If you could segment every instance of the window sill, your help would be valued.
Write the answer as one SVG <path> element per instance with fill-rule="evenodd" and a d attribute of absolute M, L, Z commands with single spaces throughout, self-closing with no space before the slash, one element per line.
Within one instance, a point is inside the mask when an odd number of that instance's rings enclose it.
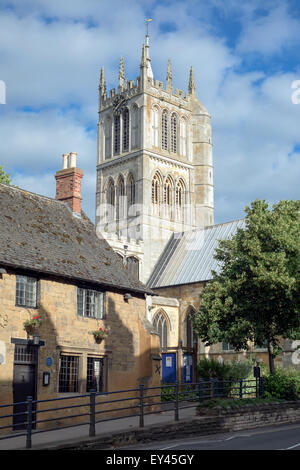
<path fill-rule="evenodd" d="M 30 309 L 37 310 L 39 309 L 39 306 L 33 306 L 23 305 L 15 304 L 15 307 Z"/>
<path fill-rule="evenodd" d="M 77 318 L 79 318 L 87 321 L 90 320 L 94 320 L 99 321 L 101 320 L 102 321 L 106 319 L 103 317 L 99 318 L 95 317 L 82 316 L 82 315 L 77 314 Z"/>

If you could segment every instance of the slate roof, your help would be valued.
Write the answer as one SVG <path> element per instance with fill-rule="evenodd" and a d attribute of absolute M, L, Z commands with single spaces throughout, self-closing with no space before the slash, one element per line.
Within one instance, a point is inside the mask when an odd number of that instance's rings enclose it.
<path fill-rule="evenodd" d="M 71 279 L 95 283 L 105 286 L 113 286 L 127 291 L 154 294 L 151 290 L 139 281 L 135 279 L 133 275 L 124 268 L 119 256 L 115 253 L 106 240 L 97 236 L 95 231 L 95 227 L 88 217 L 82 212 L 81 217 L 74 216 L 66 203 L 0 183 L 0 265 L 10 267 L 30 270 Z"/>
<path fill-rule="evenodd" d="M 173 234 L 170 240 L 158 261 L 147 284 L 150 288 L 155 288 L 180 285 L 211 280 L 212 278 L 212 270 L 219 272 L 220 268 L 220 264 L 214 259 L 215 250 L 218 246 L 218 240 L 228 239 L 234 235 L 239 228 L 245 229 L 245 219 L 240 219 L 230 222 L 207 227 L 203 229 Z"/>

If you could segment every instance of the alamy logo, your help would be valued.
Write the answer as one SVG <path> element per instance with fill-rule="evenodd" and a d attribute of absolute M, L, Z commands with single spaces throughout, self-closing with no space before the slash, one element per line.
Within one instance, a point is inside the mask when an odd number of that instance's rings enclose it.
<path fill-rule="evenodd" d="M 292 93 L 292 103 L 295 104 L 300 104 L 300 80 L 296 80 L 292 82 L 291 88 L 296 90 Z"/>
<path fill-rule="evenodd" d="M 6 86 L 4 81 L 0 80 L 0 104 L 6 104 Z"/>

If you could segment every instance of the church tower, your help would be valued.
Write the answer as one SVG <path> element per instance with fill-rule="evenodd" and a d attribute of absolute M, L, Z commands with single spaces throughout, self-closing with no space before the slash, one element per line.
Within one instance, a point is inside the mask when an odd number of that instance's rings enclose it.
<path fill-rule="evenodd" d="M 97 232 L 108 241 L 130 270 L 143 282 L 147 282 L 156 263 L 172 234 L 214 224 L 212 144 L 210 115 L 196 97 L 193 67 L 190 71 L 187 95 L 180 90 L 174 91 L 171 64 L 168 60 L 165 88 L 161 81 L 154 80 L 149 51 L 149 37 L 147 32 L 145 43 L 142 48 L 140 67 L 140 76 L 135 81 L 125 79 L 124 60 L 120 60 L 118 87 L 107 93 L 104 70 L 101 70 L 99 92 L 98 153 L 97 166 L 96 221 Z"/>

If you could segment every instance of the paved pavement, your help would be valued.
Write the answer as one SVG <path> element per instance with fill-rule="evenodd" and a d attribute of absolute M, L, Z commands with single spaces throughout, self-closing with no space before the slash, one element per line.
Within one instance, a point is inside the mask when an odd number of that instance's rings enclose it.
<path fill-rule="evenodd" d="M 32 449 L 45 449 L 69 444 L 86 440 L 93 440 L 96 438 L 89 438 L 89 425 L 81 425 L 81 426 L 38 433 L 33 432 L 32 439 Z M 96 437 L 104 436 L 113 433 L 121 431 L 131 431 L 135 429 L 139 429 L 139 417 L 123 418 L 116 420 L 96 424 Z M 155 425 L 173 423 L 175 420 L 174 409 L 156 414 L 145 416 L 144 421 L 145 427 Z M 14 437 L 0 441 L 0 450 L 18 450 L 25 449 L 26 443 L 26 436 Z M 179 409 L 179 419 L 187 419 L 195 417 L 195 408 Z"/>

